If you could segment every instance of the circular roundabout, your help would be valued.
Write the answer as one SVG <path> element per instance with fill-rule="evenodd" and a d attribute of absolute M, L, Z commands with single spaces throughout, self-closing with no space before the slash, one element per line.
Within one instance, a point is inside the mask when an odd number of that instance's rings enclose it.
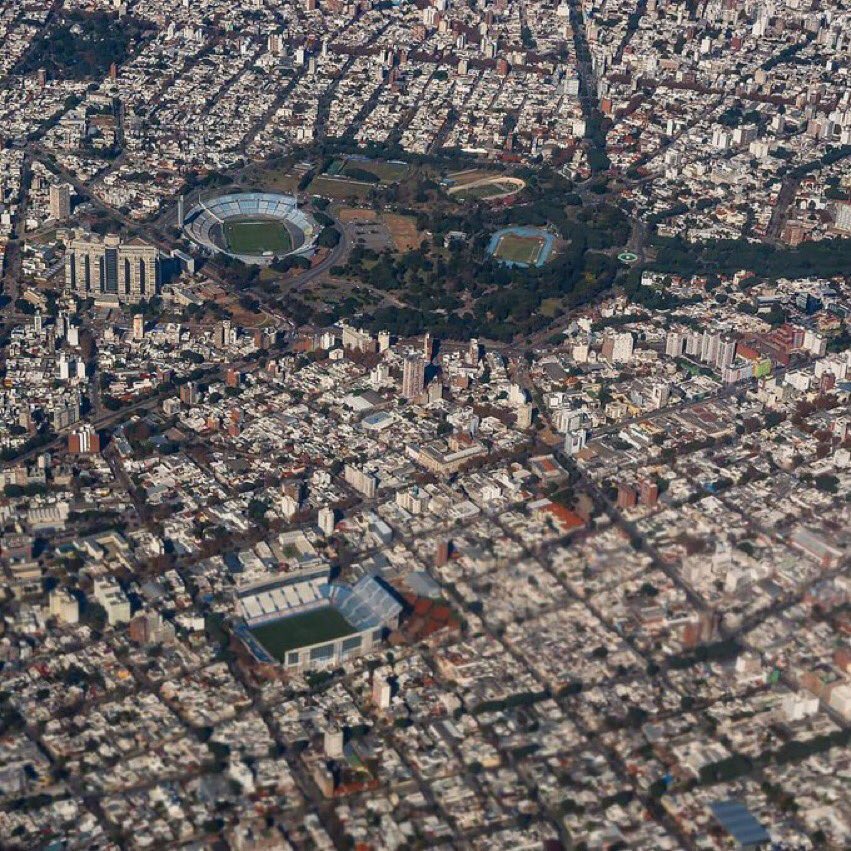
<path fill-rule="evenodd" d="M 206 252 L 223 254 L 249 264 L 268 265 L 277 259 L 289 256 L 311 256 L 320 227 L 309 213 L 301 209 L 295 196 L 269 192 L 243 192 L 204 198 L 199 194 L 197 201 L 189 210 L 184 220 L 183 229 L 187 236 Z"/>

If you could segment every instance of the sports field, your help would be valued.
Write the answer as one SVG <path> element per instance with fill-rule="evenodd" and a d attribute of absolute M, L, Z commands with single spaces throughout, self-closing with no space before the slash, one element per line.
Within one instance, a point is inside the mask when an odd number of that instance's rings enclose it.
<path fill-rule="evenodd" d="M 512 195 L 518 193 L 525 185 L 523 181 L 516 179 L 494 179 L 486 181 L 479 181 L 450 190 L 450 195 L 459 201 L 484 200 Z"/>
<path fill-rule="evenodd" d="M 292 240 L 286 227 L 282 222 L 269 219 L 232 219 L 224 222 L 223 229 L 226 242 L 229 250 L 235 254 L 256 255 L 261 255 L 268 252 L 278 255 L 288 253 L 292 248 Z"/>
<path fill-rule="evenodd" d="M 293 649 L 330 641 L 353 634 L 355 630 L 336 609 L 329 606 L 320 609 L 293 615 L 274 622 L 253 627 L 251 631 L 254 636 L 272 656 L 283 662 L 286 653 Z"/>
<path fill-rule="evenodd" d="M 331 176 L 339 176 L 371 183 L 375 182 L 388 183 L 397 182 L 405 176 L 409 168 L 407 162 L 375 160 L 358 157 L 335 159 L 325 173 Z"/>
<path fill-rule="evenodd" d="M 500 260 L 531 266 L 537 264 L 545 244 L 544 238 L 536 236 L 524 236 L 512 233 L 501 236 L 493 253 L 494 257 Z"/>
<path fill-rule="evenodd" d="M 496 183 L 482 183 L 467 187 L 463 187 L 452 195 L 459 201 L 476 200 L 483 200 L 505 194 L 506 190 L 503 185 Z"/>

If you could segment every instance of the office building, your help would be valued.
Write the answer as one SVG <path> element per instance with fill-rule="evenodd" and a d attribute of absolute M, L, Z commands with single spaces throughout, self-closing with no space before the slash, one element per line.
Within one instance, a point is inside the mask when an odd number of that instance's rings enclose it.
<path fill-rule="evenodd" d="M 78 230 L 70 242 L 65 261 L 66 285 L 82 298 L 92 298 L 101 303 L 132 303 L 152 297 L 157 293 L 160 282 L 160 262 L 158 249 L 137 238 L 122 242 L 119 236 L 110 233 L 103 237 Z"/>

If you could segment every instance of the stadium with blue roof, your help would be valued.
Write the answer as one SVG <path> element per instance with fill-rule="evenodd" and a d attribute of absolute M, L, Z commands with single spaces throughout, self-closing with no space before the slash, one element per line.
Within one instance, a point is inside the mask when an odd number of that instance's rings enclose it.
<path fill-rule="evenodd" d="M 334 666 L 347 659 L 366 652 L 381 642 L 388 632 L 398 626 L 403 607 L 393 591 L 377 575 L 365 574 L 353 586 L 331 581 L 327 566 L 307 569 L 242 591 L 238 596 L 238 607 L 242 620 L 235 631 L 258 662 L 270 664 L 279 663 L 289 670 L 302 671 Z"/>
<path fill-rule="evenodd" d="M 220 253 L 249 264 L 268 265 L 276 259 L 289 256 L 308 257 L 312 255 L 320 228 L 311 215 L 298 206 L 298 200 L 294 195 L 266 192 L 240 192 L 205 198 L 199 193 L 196 204 L 188 211 L 183 224 L 184 232 L 200 248 L 210 254 Z M 268 245 L 264 245 L 262 240 L 245 239 L 252 230 L 265 235 Z M 234 237 L 238 230 L 241 235 L 238 243 Z"/>

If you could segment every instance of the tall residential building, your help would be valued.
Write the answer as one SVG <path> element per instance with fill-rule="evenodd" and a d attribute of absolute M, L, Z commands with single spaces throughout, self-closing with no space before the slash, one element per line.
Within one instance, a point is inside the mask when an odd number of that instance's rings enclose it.
<path fill-rule="evenodd" d="M 636 490 L 632 487 L 621 482 L 618 487 L 617 496 L 617 508 L 630 508 L 636 506 L 638 497 Z"/>
<path fill-rule="evenodd" d="M 374 476 L 361 469 L 350 464 L 346 464 L 344 468 L 344 475 L 345 481 L 369 499 L 373 498 L 376 494 L 378 483 L 378 479 Z"/>
<path fill-rule="evenodd" d="M 655 505 L 658 500 L 659 492 L 659 488 L 657 483 L 650 479 L 642 479 L 639 483 L 639 500 L 642 505 L 651 506 Z"/>
<path fill-rule="evenodd" d="M 49 192 L 49 206 L 50 218 L 56 220 L 64 220 L 69 218 L 71 210 L 70 201 L 70 187 L 66 184 L 51 184 Z"/>
<path fill-rule="evenodd" d="M 729 337 L 725 337 L 720 340 L 718 345 L 715 357 L 715 365 L 721 370 L 731 366 L 735 358 L 736 353 L 737 341 L 733 338 Z"/>
<path fill-rule="evenodd" d="M 134 340 L 142 340 L 144 337 L 144 330 L 145 326 L 144 315 L 140 313 L 133 314 L 133 326 L 132 335 Z"/>
<path fill-rule="evenodd" d="M 534 407 L 531 403 L 524 403 L 526 404 L 519 405 L 516 412 L 516 424 L 517 428 L 525 430 L 531 427 L 533 421 Z"/>
<path fill-rule="evenodd" d="M 105 610 L 108 624 L 112 626 L 121 623 L 128 623 L 131 618 L 131 607 L 128 599 L 115 579 L 110 576 L 102 576 L 94 579 L 93 597 Z"/>
<path fill-rule="evenodd" d="M 411 399 L 415 398 L 421 394 L 425 386 L 425 364 L 424 360 L 420 355 L 412 354 L 405 358 L 403 365 L 402 388 L 402 394 L 406 399 Z"/>
<path fill-rule="evenodd" d="M 318 513 L 318 525 L 323 534 L 327 537 L 332 535 L 334 533 L 335 525 L 335 512 L 330 506 L 323 506 Z"/>
<path fill-rule="evenodd" d="M 377 344 L 369 332 L 354 328 L 345 323 L 340 323 L 342 330 L 342 345 L 344 349 L 368 352 L 374 352 L 377 348 Z"/>
<path fill-rule="evenodd" d="M 699 355 L 702 344 L 702 336 L 696 332 L 691 332 L 686 335 L 685 351 L 686 355 L 691 356 Z"/>
<path fill-rule="evenodd" d="M 675 358 L 681 356 L 684 350 L 686 343 L 686 335 L 680 332 L 674 331 L 669 331 L 666 337 L 666 356 Z"/>
<path fill-rule="evenodd" d="M 653 409 L 658 410 L 666 406 L 668 402 L 670 394 L 670 389 L 668 385 L 662 382 L 658 382 L 651 387 L 650 394 L 650 401 Z"/>
<path fill-rule="evenodd" d="M 379 675 L 378 672 L 374 672 L 372 686 L 372 702 L 379 710 L 385 710 L 390 707 L 392 699 L 392 686 L 386 676 Z"/>
<path fill-rule="evenodd" d="M 470 364 L 475 365 L 479 364 L 480 354 L 480 346 L 477 338 L 473 338 L 469 341 L 468 346 L 467 359 Z"/>
<path fill-rule="evenodd" d="M 625 332 L 607 336 L 603 341 L 601 353 L 603 358 L 607 360 L 611 363 L 626 363 L 630 361 L 632 356 L 634 343 L 632 334 L 628 332 Z"/>
<path fill-rule="evenodd" d="M 138 238 L 122 242 L 119 236 L 112 234 L 104 236 L 77 231 L 70 242 L 65 261 L 66 285 L 82 298 L 93 298 L 98 302 L 131 303 L 154 296 L 158 290 L 160 281 L 160 262 L 158 249 Z"/>
<path fill-rule="evenodd" d="M 719 346 L 721 342 L 721 338 L 720 334 L 711 332 L 708 330 L 704 330 L 701 340 L 700 357 L 701 361 L 708 363 L 714 363 L 716 359 Z"/>
<path fill-rule="evenodd" d="M 583 428 L 573 431 L 569 431 L 565 434 L 564 449 L 565 454 L 572 456 L 584 449 L 587 444 L 588 431 Z"/>
<path fill-rule="evenodd" d="M 55 617 L 63 623 L 74 624 L 78 623 L 79 617 L 79 604 L 77 600 L 67 589 L 57 587 L 49 594 L 49 612 L 50 616 Z"/>
<path fill-rule="evenodd" d="M 235 341 L 235 333 L 230 320 L 224 319 L 218 324 L 214 330 L 214 344 L 219 348 L 223 348 L 229 345 Z"/>

